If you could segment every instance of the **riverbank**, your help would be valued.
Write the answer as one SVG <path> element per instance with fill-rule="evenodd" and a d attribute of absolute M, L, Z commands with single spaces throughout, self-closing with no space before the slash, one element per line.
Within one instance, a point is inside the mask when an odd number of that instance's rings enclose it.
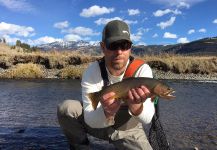
<path fill-rule="evenodd" d="M 37 78 L 72 79 L 81 79 L 82 75 L 84 71 L 90 63 L 97 60 L 103 56 L 100 55 L 93 55 L 82 54 L 78 51 L 51 51 L 25 52 L 21 51 L 19 47 L 16 49 L 11 49 L 8 45 L 4 44 L 0 44 L 0 78 L 20 79 L 31 78 Z M 217 80 L 217 56 L 190 56 L 170 54 L 164 53 L 166 54 L 153 55 L 133 56 L 136 58 L 143 59 L 152 68 L 154 76 L 159 79 L 176 79 L 199 80 Z"/>
<path fill-rule="evenodd" d="M 167 79 L 186 80 L 198 80 L 213 81 L 217 81 L 217 73 L 207 74 L 197 74 L 191 73 L 187 74 L 181 73 L 180 74 L 174 73 L 170 71 L 166 72 L 160 70 L 154 69 L 152 69 L 154 77 L 158 79 Z M 64 70 L 60 69 L 42 69 L 42 76 L 39 78 L 48 79 L 81 79 L 82 74 L 85 69 L 83 66 L 83 68 L 78 66 L 76 70 L 74 70 L 75 66 L 70 72 L 69 70 L 64 72 Z M 9 78 L 20 79 L 16 77 L 10 77 L 10 76 L 7 69 L 4 69 L 0 68 L 0 78 L 5 79 L 5 78 Z M 67 70 L 66 67 L 65 69 Z"/>
<path fill-rule="evenodd" d="M 160 79 L 173 79 L 180 80 L 178 79 L 183 80 L 198 80 L 213 81 L 217 81 L 217 73 L 209 74 L 195 74 L 191 73 L 187 74 L 182 73 L 180 74 L 173 73 L 169 71 L 170 72 L 165 72 L 158 70 L 153 69 L 153 73 L 155 78 Z"/>

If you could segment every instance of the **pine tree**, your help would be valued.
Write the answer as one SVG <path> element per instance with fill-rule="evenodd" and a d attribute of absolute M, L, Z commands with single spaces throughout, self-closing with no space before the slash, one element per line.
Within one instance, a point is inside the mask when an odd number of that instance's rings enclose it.
<path fill-rule="evenodd" d="M 20 40 L 17 40 L 16 42 L 16 46 L 21 47 L 21 43 L 22 44 Z"/>

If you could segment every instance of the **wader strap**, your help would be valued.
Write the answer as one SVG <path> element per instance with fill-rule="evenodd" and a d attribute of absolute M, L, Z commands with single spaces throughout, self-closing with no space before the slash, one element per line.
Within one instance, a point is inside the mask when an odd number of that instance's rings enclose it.
<path fill-rule="evenodd" d="M 135 76 L 135 75 L 137 71 L 145 62 L 144 60 L 136 59 L 133 61 L 131 62 L 133 63 L 130 63 L 125 73 L 124 78 L 131 77 Z"/>
<path fill-rule="evenodd" d="M 98 60 L 98 61 L 101 73 L 101 76 L 103 80 L 104 84 L 104 86 L 108 86 L 109 85 L 109 81 L 107 72 L 105 64 L 105 60 L 104 57 Z M 130 56 L 129 59 L 130 59 L 130 63 L 129 63 L 130 65 L 133 61 L 134 60 L 135 61 L 133 56 Z M 129 64 L 128 67 L 130 66 Z M 128 69 L 127 67 L 127 69 L 126 72 Z"/>
<path fill-rule="evenodd" d="M 133 116 L 132 118 L 128 111 L 128 107 L 127 105 L 122 105 L 116 114 L 115 117 L 115 124 L 113 126 L 114 129 L 123 130 L 124 130 L 130 129 L 134 127 L 138 124 L 138 122 Z M 105 61 L 103 57 L 102 59 L 98 60 L 99 66 L 100 66 L 101 74 L 104 83 L 104 87 L 109 85 L 108 75 L 106 69 L 105 65 Z M 142 64 L 138 65 L 135 66 L 131 65 L 135 63 L 132 63 L 138 59 L 134 59 L 134 57 L 130 56 L 130 62 L 127 68 L 126 72 L 130 72 L 128 70 L 133 68 L 136 67 L 140 67 L 141 65 Z M 139 69 L 137 68 L 133 71 L 137 71 Z M 140 64 L 138 62 L 138 60 L 136 64 Z M 129 73 L 127 77 L 129 77 L 130 74 Z M 134 73 L 131 74 L 134 75 Z M 140 60 L 139 62 L 141 62 Z M 143 62 L 144 64 L 144 61 Z"/>
<path fill-rule="evenodd" d="M 101 73 L 101 76 L 103 80 L 104 86 L 104 87 L 109 85 L 109 81 L 108 76 L 106 69 L 104 57 L 98 60 L 98 61 Z"/>

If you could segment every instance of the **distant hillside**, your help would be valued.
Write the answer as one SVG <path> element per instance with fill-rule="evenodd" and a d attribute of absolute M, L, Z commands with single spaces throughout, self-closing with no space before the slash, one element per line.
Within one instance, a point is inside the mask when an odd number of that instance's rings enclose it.
<path fill-rule="evenodd" d="M 150 54 L 169 53 L 179 54 L 190 55 L 217 55 L 217 37 L 213 37 L 211 38 L 206 38 L 190 42 L 185 44 L 163 45 L 150 45 L 146 46 L 142 45 L 137 45 L 133 46 L 132 51 L 133 54 L 138 55 Z M 81 53 L 89 54 L 93 55 L 97 55 L 101 54 L 101 51 L 99 43 L 94 43 L 92 44 L 88 42 L 84 41 L 70 41 L 66 42 L 57 42 L 46 44 L 40 45 L 37 47 L 43 50 L 57 50 L 61 51 L 62 50 L 68 50 L 77 51 Z"/>
<path fill-rule="evenodd" d="M 190 54 L 207 55 L 217 55 L 217 37 L 212 37 L 214 38 L 206 38 L 195 41 L 189 43 L 176 45 L 172 47 L 165 50 L 165 52 L 171 52 L 177 54 Z"/>
<path fill-rule="evenodd" d="M 157 54 L 162 53 L 166 50 L 174 46 L 172 45 L 165 45 L 167 46 L 161 45 L 150 45 L 146 46 L 142 45 L 137 45 L 139 46 L 133 46 L 132 49 L 132 53 L 136 55 L 152 54 Z"/>

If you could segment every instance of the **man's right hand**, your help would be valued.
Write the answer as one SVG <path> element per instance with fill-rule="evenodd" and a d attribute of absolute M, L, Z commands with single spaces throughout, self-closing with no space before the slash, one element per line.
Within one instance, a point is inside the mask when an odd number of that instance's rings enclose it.
<path fill-rule="evenodd" d="M 115 115 L 119 109 L 121 104 L 121 101 L 119 100 L 114 99 L 115 94 L 114 92 L 110 92 L 108 93 L 103 95 L 101 100 L 100 100 L 102 107 L 103 107 L 106 118 L 109 118 L 115 116 Z"/>

